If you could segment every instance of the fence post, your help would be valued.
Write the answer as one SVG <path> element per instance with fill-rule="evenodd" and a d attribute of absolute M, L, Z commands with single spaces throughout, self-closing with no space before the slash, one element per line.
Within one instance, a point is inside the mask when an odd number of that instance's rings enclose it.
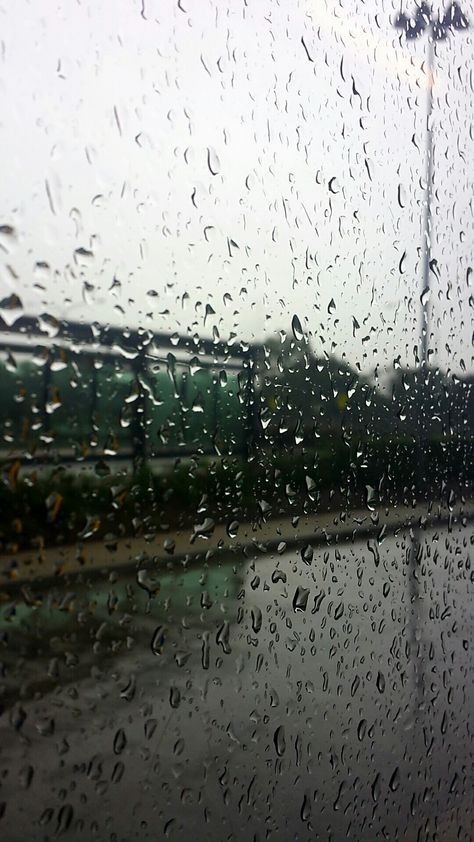
<path fill-rule="evenodd" d="M 97 370 L 95 364 L 95 359 L 92 355 L 91 360 L 91 400 L 90 404 L 89 427 L 89 439 L 92 439 L 95 431 L 94 428 L 96 419 L 97 407 Z"/>
<path fill-rule="evenodd" d="M 245 388 L 245 407 L 246 415 L 245 424 L 244 457 L 246 461 L 250 461 L 254 458 L 255 428 L 255 413 L 256 409 L 255 402 L 255 358 L 250 348 L 245 358 L 245 363 L 247 370 L 247 374 Z"/>
<path fill-rule="evenodd" d="M 218 406 L 219 395 L 218 390 L 218 375 L 211 368 L 212 396 L 213 420 L 213 429 L 211 437 L 211 443 L 216 440 L 218 429 L 218 423 L 219 419 Z"/>
<path fill-rule="evenodd" d="M 50 396 L 51 382 L 51 352 L 48 348 L 47 352 L 45 364 L 43 368 L 43 384 L 42 407 L 43 434 L 48 435 L 51 427 L 50 422 L 50 417 L 47 408 Z"/>
<path fill-rule="evenodd" d="M 141 382 L 140 377 L 144 374 L 146 369 L 144 352 L 140 351 L 134 363 L 133 368 L 136 380 L 136 387 L 138 392 L 138 396 L 134 403 L 134 415 L 132 436 L 133 456 L 133 469 L 134 473 L 138 473 L 146 464 L 147 454 L 147 445 L 146 416 L 147 403 L 145 391 Z"/>

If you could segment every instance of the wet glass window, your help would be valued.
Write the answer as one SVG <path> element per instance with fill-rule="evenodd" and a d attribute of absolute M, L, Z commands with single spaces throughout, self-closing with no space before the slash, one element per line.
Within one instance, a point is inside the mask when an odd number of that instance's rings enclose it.
<path fill-rule="evenodd" d="M 0 10 L 0 134 L 3 168 L 0 226 L 0 839 L 5 840 L 198 840 L 245 842 L 397 840 L 440 842 L 474 839 L 473 665 L 474 371 L 472 159 L 474 155 L 473 0 L 424 3 L 418 0 L 113 0 L 42 4 L 20 0 Z"/>

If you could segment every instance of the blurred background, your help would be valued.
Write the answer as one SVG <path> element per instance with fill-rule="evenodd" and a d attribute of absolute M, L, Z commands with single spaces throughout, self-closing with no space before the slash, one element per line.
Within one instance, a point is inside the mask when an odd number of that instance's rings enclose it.
<path fill-rule="evenodd" d="M 190 832 L 211 840 L 387 839 L 446 840 L 473 839 L 472 669 L 474 414 L 472 252 L 473 236 L 473 4 L 354 0 L 131 0 L 37 4 L 20 0 L 0 10 L 0 134 L 4 161 L 0 221 L 0 827 L 3 839 L 189 839 Z"/>

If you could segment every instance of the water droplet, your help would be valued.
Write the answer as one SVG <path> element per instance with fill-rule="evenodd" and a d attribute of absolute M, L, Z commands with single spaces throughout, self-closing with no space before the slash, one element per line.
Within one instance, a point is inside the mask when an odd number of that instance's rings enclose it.
<path fill-rule="evenodd" d="M 193 402 L 191 408 L 193 413 L 203 413 L 204 411 L 203 398 L 201 394 L 202 393 L 198 393 Z"/>
<path fill-rule="evenodd" d="M 385 678 L 382 672 L 379 671 L 377 674 L 376 685 L 379 692 L 382 693 L 385 691 L 386 681 L 385 683 Z"/>
<path fill-rule="evenodd" d="M 53 818 L 54 814 L 54 810 L 51 808 L 46 808 L 42 813 L 39 820 L 39 825 L 44 826 L 50 823 Z M 0 819 L 2 814 L 0 810 Z"/>
<path fill-rule="evenodd" d="M 117 756 L 121 754 L 125 748 L 127 744 L 127 740 L 125 732 L 122 728 L 117 730 L 114 738 L 113 747 L 114 752 Z"/>
<path fill-rule="evenodd" d="M 277 691 L 272 687 L 269 688 L 270 703 L 270 707 L 274 708 L 279 706 L 279 697 Z"/>
<path fill-rule="evenodd" d="M 68 804 L 64 804 L 60 809 L 58 814 L 57 821 L 57 834 L 66 833 L 70 827 L 73 819 L 74 814 L 73 807 Z"/>
<path fill-rule="evenodd" d="M 314 553 L 312 546 L 310 544 L 306 544 L 301 551 L 301 557 L 305 564 L 311 565 L 313 559 Z"/>
<path fill-rule="evenodd" d="M 300 813 L 302 821 L 308 821 L 310 817 L 311 813 L 311 809 L 309 799 L 305 793 L 303 800 Z"/>
<path fill-rule="evenodd" d="M 292 325 L 291 323 L 292 330 L 295 340 L 300 341 L 303 339 L 304 335 L 300 320 L 296 314 L 292 317 Z"/>
<path fill-rule="evenodd" d="M 310 590 L 302 587 L 297 587 L 293 599 L 293 609 L 295 613 L 300 612 L 305 612 L 307 607 L 307 603 Z"/>
<path fill-rule="evenodd" d="M 135 695 L 136 689 L 136 680 L 134 675 L 132 675 L 129 680 L 127 684 L 120 694 L 120 698 L 121 698 L 127 701 L 132 701 Z"/>
<path fill-rule="evenodd" d="M 156 574 L 152 573 L 143 567 L 137 574 L 137 582 L 141 588 L 147 591 L 151 598 L 160 592 L 160 582 Z"/>
<path fill-rule="evenodd" d="M 380 560 L 380 555 L 378 546 L 377 542 L 373 540 L 369 540 L 367 543 L 367 547 L 372 554 L 374 559 L 375 566 L 378 567 Z"/>
<path fill-rule="evenodd" d="M 321 591 L 320 593 L 316 594 L 314 601 L 314 606 L 312 610 L 312 614 L 314 614 L 318 612 L 321 606 L 323 600 L 325 596 L 325 592 Z"/>
<path fill-rule="evenodd" d="M 210 609 L 212 607 L 213 603 L 207 590 L 204 590 L 201 594 L 201 598 L 200 603 L 202 608 Z"/>
<path fill-rule="evenodd" d="M 170 696 L 169 698 L 170 704 L 173 709 L 177 709 L 179 707 L 181 699 L 181 695 L 180 691 L 177 687 L 173 686 L 170 689 Z"/>
<path fill-rule="evenodd" d="M 176 663 L 178 667 L 183 667 L 187 662 L 191 656 L 191 652 L 187 651 L 177 651 L 174 657 Z"/>
<path fill-rule="evenodd" d="M 314 480 L 311 476 L 307 475 L 305 477 L 305 481 L 308 494 L 310 498 L 310 499 L 314 499 L 314 495 L 313 493 L 316 489 L 316 484 Z"/>
<path fill-rule="evenodd" d="M 251 609 L 251 617 L 252 631 L 256 634 L 260 631 L 262 624 L 262 613 L 260 608 L 256 607 Z"/>
<path fill-rule="evenodd" d="M 371 790 L 372 794 L 373 801 L 376 802 L 379 800 L 381 791 L 380 780 L 380 774 L 377 774 L 372 784 Z"/>
<path fill-rule="evenodd" d="M 400 784 L 400 775 L 398 767 L 394 770 L 389 782 L 389 787 L 391 791 L 395 792 L 398 788 Z"/>
<path fill-rule="evenodd" d="M 399 184 L 398 187 L 397 195 L 399 207 L 403 209 L 405 207 L 406 203 L 406 196 L 405 189 L 402 184 Z"/>
<path fill-rule="evenodd" d="M 163 654 L 163 649 L 165 642 L 165 626 L 159 625 L 156 629 L 153 635 L 151 642 L 151 650 L 155 655 L 160 656 Z"/>
<path fill-rule="evenodd" d="M 16 234 L 15 228 L 9 224 L 0 224 L 0 237 L 15 239 Z"/>
<path fill-rule="evenodd" d="M 271 505 L 264 499 L 263 499 L 258 502 L 258 506 L 262 517 L 264 519 L 268 516 L 271 511 Z"/>
<path fill-rule="evenodd" d="M 357 729 L 357 735 L 360 742 L 364 739 L 367 729 L 367 721 L 363 718 L 359 723 Z"/>
<path fill-rule="evenodd" d="M 431 293 L 430 289 L 428 287 L 424 288 L 420 296 L 420 301 L 422 306 L 424 307 L 428 304 L 430 297 Z"/>
<path fill-rule="evenodd" d="M 219 158 L 216 152 L 212 147 L 208 147 L 207 154 L 207 159 L 208 167 L 212 175 L 214 176 L 218 174 L 220 170 L 220 163 Z"/>
<path fill-rule="evenodd" d="M 334 616 L 335 620 L 337 620 L 341 618 L 344 612 L 344 603 L 340 602 L 337 606 L 335 610 Z"/>
<path fill-rule="evenodd" d="M 284 726 L 280 726 L 275 730 L 274 737 L 274 743 L 277 755 L 280 757 L 284 755 L 286 748 L 285 731 Z"/>
<path fill-rule="evenodd" d="M 216 638 L 217 644 L 221 646 L 225 654 L 231 654 L 231 648 L 229 642 L 229 637 L 230 631 L 229 622 L 225 621 L 221 626 L 218 631 Z"/>
<path fill-rule="evenodd" d="M 351 689 L 351 697 L 354 697 L 360 685 L 360 678 L 357 674 L 352 682 Z"/>
<path fill-rule="evenodd" d="M 201 661 L 203 669 L 209 669 L 210 657 L 210 635 L 208 631 L 204 631 L 202 635 L 202 640 Z"/>
<path fill-rule="evenodd" d="M 211 517 L 206 517 L 202 523 L 193 525 L 193 533 L 191 539 L 191 543 L 194 543 L 195 539 L 199 537 L 207 540 L 213 532 L 215 527 L 215 522 Z"/>
<path fill-rule="evenodd" d="M 151 719 L 147 719 L 144 725 L 144 732 L 146 740 L 150 740 L 155 732 L 158 724 L 156 719 L 152 718 Z"/>
<path fill-rule="evenodd" d="M 374 488 L 370 485 L 365 485 L 365 491 L 364 496 L 366 508 L 370 511 L 375 511 L 376 493 Z"/>
<path fill-rule="evenodd" d="M 232 539 L 236 537 L 238 532 L 239 526 L 239 522 L 235 520 L 231 520 L 227 525 L 226 529 L 228 536 Z"/>
<path fill-rule="evenodd" d="M 23 309 L 23 305 L 19 296 L 14 293 L 0 300 L 0 314 L 3 320 L 8 327 L 12 326 L 22 313 Z"/>
<path fill-rule="evenodd" d="M 91 266 L 93 262 L 94 258 L 93 252 L 83 247 L 80 247 L 74 251 L 74 256 L 75 260 L 79 265 L 87 267 Z"/>
<path fill-rule="evenodd" d="M 114 766 L 111 776 L 111 781 L 114 783 L 119 783 L 123 776 L 125 770 L 125 766 L 122 761 L 118 761 Z"/>
<path fill-rule="evenodd" d="M 20 786 L 24 789 L 28 789 L 30 786 L 33 778 L 34 770 L 33 766 L 29 765 L 22 768 L 20 772 L 19 777 Z"/>
<path fill-rule="evenodd" d="M 340 807 L 340 802 L 344 792 L 346 785 L 345 781 L 342 781 L 339 787 L 339 789 L 335 800 L 333 804 L 333 809 L 334 811 L 338 811 Z"/>

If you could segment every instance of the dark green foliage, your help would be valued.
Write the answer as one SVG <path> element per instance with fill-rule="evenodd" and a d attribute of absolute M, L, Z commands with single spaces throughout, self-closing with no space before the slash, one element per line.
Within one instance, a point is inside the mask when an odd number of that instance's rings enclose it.
<path fill-rule="evenodd" d="M 50 544 L 114 535 L 158 532 L 167 524 L 188 526 L 207 515 L 220 519 L 259 519 L 262 499 L 268 502 L 273 514 L 317 510 L 322 507 L 363 505 L 367 485 L 380 505 L 429 497 L 440 500 L 451 486 L 470 494 L 473 476 L 474 384 L 432 369 L 425 372 L 397 368 L 383 390 L 347 363 L 330 356 L 316 358 L 306 345 L 286 338 L 268 343 L 254 359 L 254 381 L 251 389 L 245 368 L 238 374 L 223 368 L 205 369 L 196 357 L 186 365 L 148 360 L 146 365 L 74 355 L 59 351 L 47 359 L 44 351 L 28 361 L 18 363 L 11 357 L 0 366 L 0 416 L 2 421 L 4 480 L 0 487 L 2 546 L 30 545 L 37 535 Z M 45 466 L 63 463 L 67 458 L 72 468 Z M 40 467 L 35 475 L 35 458 Z"/>

